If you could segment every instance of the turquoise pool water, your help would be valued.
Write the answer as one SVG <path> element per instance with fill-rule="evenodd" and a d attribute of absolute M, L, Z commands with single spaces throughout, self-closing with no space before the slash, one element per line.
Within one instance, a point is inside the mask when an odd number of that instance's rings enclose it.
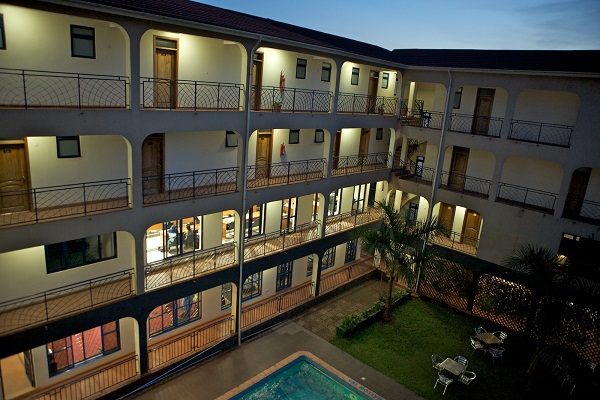
<path fill-rule="evenodd" d="M 275 399 L 298 400 L 328 400 L 351 399 L 356 400 L 360 399 L 371 400 L 371 399 L 322 368 L 303 355 L 284 367 L 276 371 L 234 397 L 230 400 L 266 400 Z"/>

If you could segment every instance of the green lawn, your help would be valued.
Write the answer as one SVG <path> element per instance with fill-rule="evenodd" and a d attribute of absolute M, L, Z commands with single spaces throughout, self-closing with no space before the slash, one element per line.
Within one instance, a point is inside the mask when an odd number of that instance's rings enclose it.
<path fill-rule="evenodd" d="M 440 384 L 433 390 L 438 372 L 431 365 L 431 354 L 438 354 L 443 358 L 464 355 L 469 361 L 468 370 L 477 373 L 477 378 L 468 386 L 456 381 L 448 386 L 444 399 L 519 400 L 529 398 L 525 394 L 525 389 L 527 377 L 526 372 L 535 345 L 510 334 L 502 346 L 506 349 L 502 363 L 493 364 L 491 355 L 478 351 L 471 355 L 470 336 L 475 334 L 474 327 L 481 324 L 489 331 L 494 329 L 492 323 L 481 323 L 461 313 L 419 298 L 413 298 L 394 309 L 392 323 L 374 323 L 349 338 L 334 338 L 331 343 L 368 365 L 390 377 L 426 399 L 441 399 L 443 388 Z"/>

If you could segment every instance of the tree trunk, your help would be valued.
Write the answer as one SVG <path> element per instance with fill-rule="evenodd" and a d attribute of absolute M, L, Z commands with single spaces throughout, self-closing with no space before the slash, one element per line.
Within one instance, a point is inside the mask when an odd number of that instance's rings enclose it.
<path fill-rule="evenodd" d="M 385 321 L 391 321 L 391 308 L 392 294 L 393 286 L 395 278 L 395 275 L 389 274 L 389 278 L 386 296 L 385 303 L 384 313 L 383 317 Z"/>

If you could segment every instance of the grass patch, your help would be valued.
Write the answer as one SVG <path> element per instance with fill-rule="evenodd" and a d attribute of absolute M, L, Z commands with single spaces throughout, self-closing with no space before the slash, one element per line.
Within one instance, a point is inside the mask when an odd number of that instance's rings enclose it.
<path fill-rule="evenodd" d="M 492 356 L 479 351 L 471 356 L 470 336 L 475 334 L 474 329 L 480 323 L 466 315 L 418 298 L 409 301 L 394 309 L 392 323 L 376 322 L 348 338 L 333 338 L 331 343 L 366 364 L 386 375 L 426 399 L 439 399 L 444 388 L 439 385 L 434 391 L 433 387 L 437 377 L 437 371 L 431 366 L 431 354 L 438 354 L 443 358 L 464 355 L 469 361 L 468 370 L 477 373 L 477 378 L 468 386 L 456 381 L 449 386 L 444 398 L 453 399 L 463 399 L 467 398 L 493 400 L 508 399 L 512 400 L 531 399 L 525 393 L 527 377 L 526 371 L 535 345 L 509 333 L 508 337 L 503 345 L 505 350 L 502 363 L 492 364 Z M 488 331 L 494 329 L 489 322 Z"/>

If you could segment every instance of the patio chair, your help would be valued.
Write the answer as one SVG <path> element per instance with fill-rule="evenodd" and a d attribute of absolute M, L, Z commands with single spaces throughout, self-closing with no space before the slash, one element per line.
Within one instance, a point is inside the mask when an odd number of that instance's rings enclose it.
<path fill-rule="evenodd" d="M 474 372 L 468 371 L 464 371 L 459 378 L 459 382 L 460 382 L 468 386 L 476 377 L 476 375 Z"/>
<path fill-rule="evenodd" d="M 489 349 L 488 347 L 488 353 L 490 353 L 492 355 L 493 359 L 493 364 L 495 364 L 495 360 L 498 358 L 499 358 L 501 363 L 502 363 L 502 359 L 503 353 L 505 349 L 502 347 L 494 348 L 490 347 Z"/>
<path fill-rule="evenodd" d="M 588 368 L 593 372 L 594 372 L 596 367 L 596 363 L 590 361 L 590 362 L 587 363 L 586 366 Z"/>
<path fill-rule="evenodd" d="M 466 368 L 468 365 L 468 360 L 463 356 L 456 356 L 453 360 L 465 366 Z"/>
<path fill-rule="evenodd" d="M 473 349 L 472 356 L 476 350 L 481 350 L 485 353 L 487 350 L 486 351 L 486 346 L 476 337 L 475 336 L 471 336 L 470 338 L 471 342 L 471 345 L 474 350 Z"/>
<path fill-rule="evenodd" d="M 444 369 L 439 364 L 444 361 L 443 360 L 438 354 L 434 354 L 431 356 L 432 364 L 433 368 L 438 369 L 436 370 L 440 371 Z"/>
<path fill-rule="evenodd" d="M 507 338 L 507 334 L 505 332 L 501 331 L 497 331 L 492 334 L 497 337 L 501 340 L 502 343 Z"/>
<path fill-rule="evenodd" d="M 434 385 L 434 389 L 435 389 L 438 383 L 439 383 L 445 386 L 443 393 L 443 395 L 444 395 L 447 388 L 453 381 L 453 379 L 449 378 L 446 376 L 442 374 L 438 373 L 438 378 L 435 384 Z"/>
<path fill-rule="evenodd" d="M 482 326 L 479 326 L 475 327 L 475 330 L 476 334 L 484 333 L 488 333 L 487 332 Z"/>

